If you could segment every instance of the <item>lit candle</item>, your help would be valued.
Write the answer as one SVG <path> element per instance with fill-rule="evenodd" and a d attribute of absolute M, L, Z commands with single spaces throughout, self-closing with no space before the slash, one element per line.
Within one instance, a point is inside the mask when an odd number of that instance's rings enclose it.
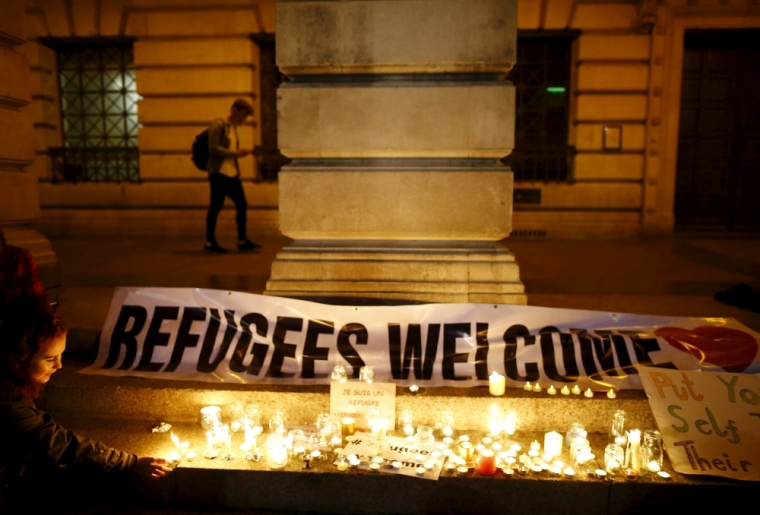
<path fill-rule="evenodd" d="M 392 465 L 393 468 L 397 470 L 401 468 L 402 465 L 401 462 L 396 460 L 397 461 L 393 461 L 391 465 Z"/>
<path fill-rule="evenodd" d="M 465 466 L 461 466 L 457 468 L 457 473 L 461 476 L 466 475 L 468 472 L 468 468 Z"/>
<path fill-rule="evenodd" d="M 570 395 L 570 390 L 566 384 L 565 386 L 563 386 L 560 393 L 565 396 Z"/>
<path fill-rule="evenodd" d="M 460 435 L 459 440 L 460 442 L 465 441 L 469 441 L 470 439 L 471 438 L 467 435 Z"/>
<path fill-rule="evenodd" d="M 533 388 L 529 381 L 524 385 L 523 389 L 526 391 L 532 391 Z"/>
<path fill-rule="evenodd" d="M 447 426 L 442 428 L 442 433 L 445 437 L 449 437 L 453 434 L 453 430 L 451 427 Z"/>
<path fill-rule="evenodd" d="M 637 429 L 627 432 L 628 440 L 628 445 L 626 455 L 626 466 L 631 468 L 639 475 L 642 471 L 641 463 L 640 440 L 640 431 Z"/>
<path fill-rule="evenodd" d="M 591 389 L 589 388 L 588 387 L 584 394 L 585 397 L 588 398 L 593 398 L 594 395 Z"/>
<path fill-rule="evenodd" d="M 337 467 L 339 471 L 343 471 L 347 470 L 348 466 L 347 460 L 346 462 L 345 459 L 341 459 L 337 464 Z"/>
<path fill-rule="evenodd" d="M 414 426 L 410 424 L 407 424 L 403 426 L 403 431 L 404 435 L 409 436 L 410 436 L 414 434 Z"/>
<path fill-rule="evenodd" d="M 540 451 L 533 449 L 532 449 L 528 451 L 528 455 L 533 458 L 538 457 L 540 453 Z"/>
<path fill-rule="evenodd" d="M 542 389 L 539 383 L 538 382 L 534 384 L 533 391 L 537 393 L 538 393 L 542 391 Z"/>
<path fill-rule="evenodd" d="M 496 474 L 496 469 L 495 456 L 492 450 L 485 449 L 480 452 L 480 459 L 477 470 L 479 474 L 488 476 Z"/>
<path fill-rule="evenodd" d="M 212 459 L 218 457 L 214 447 L 215 440 L 213 431 L 209 430 L 206 434 L 207 438 L 206 449 L 204 456 L 209 459 Z"/>
<path fill-rule="evenodd" d="M 346 417 L 341 420 L 341 433 L 344 438 L 353 435 L 355 432 L 355 422 L 354 418 L 350 417 Z"/>
<path fill-rule="evenodd" d="M 666 480 L 670 480 L 671 478 L 671 477 L 669 473 L 665 471 L 661 471 L 657 472 L 657 474 L 660 478 Z"/>
<path fill-rule="evenodd" d="M 416 469 L 417 474 L 420 475 L 424 474 L 426 470 L 424 467 L 425 466 L 418 466 Z"/>
<path fill-rule="evenodd" d="M 607 397 L 610 399 L 614 399 L 616 398 L 616 394 L 614 390 L 611 388 L 607 393 Z"/>
<path fill-rule="evenodd" d="M 563 472 L 565 476 L 571 478 L 575 476 L 575 470 L 570 467 L 566 467 Z"/>
<path fill-rule="evenodd" d="M 531 450 L 538 451 L 541 449 L 541 444 L 536 440 L 535 440 L 531 443 L 530 448 Z"/>
<path fill-rule="evenodd" d="M 178 438 L 172 433 L 171 431 L 170 436 L 175 448 L 175 450 L 179 455 L 180 442 Z"/>
<path fill-rule="evenodd" d="M 489 378 L 489 391 L 492 396 L 500 396 L 504 395 L 505 391 L 505 376 L 501 375 L 494 371 Z"/>
<path fill-rule="evenodd" d="M 197 453 L 192 451 L 190 451 L 186 456 L 186 458 L 188 462 L 192 462 L 197 456 Z"/>
<path fill-rule="evenodd" d="M 556 395 L 557 391 L 554 385 L 550 385 L 550 386 L 547 391 L 548 394 L 551 395 Z"/>
<path fill-rule="evenodd" d="M 516 443 L 515 443 L 510 446 L 510 450 L 515 452 L 516 453 L 520 451 L 521 449 L 521 445 Z M 539 446 L 540 448 L 540 445 Z"/>
<path fill-rule="evenodd" d="M 409 388 L 410 393 L 415 394 L 417 394 L 419 390 L 419 388 L 418 386 L 413 384 Z"/>
<path fill-rule="evenodd" d="M 459 455 L 467 461 L 472 461 L 473 454 L 474 450 L 474 447 L 472 443 L 468 441 L 462 441 L 459 445 Z"/>
<path fill-rule="evenodd" d="M 517 417 L 515 411 L 511 411 L 506 414 L 504 425 L 504 432 L 509 436 L 513 436 L 516 431 L 516 427 Z"/>
<path fill-rule="evenodd" d="M 563 439 L 562 435 L 554 431 L 552 431 L 545 434 L 544 445 L 545 453 L 550 455 L 554 457 L 560 456 L 562 451 L 562 445 Z"/>
<path fill-rule="evenodd" d="M 650 461 L 647 466 L 648 471 L 652 473 L 656 473 L 660 471 L 662 469 L 657 461 Z"/>
<path fill-rule="evenodd" d="M 579 395 L 582 393 L 581 390 L 577 384 L 572 388 L 572 393 L 575 395 Z"/>
<path fill-rule="evenodd" d="M 604 479 L 607 477 L 607 473 L 605 470 L 601 469 L 596 469 L 594 473 L 598 479 Z"/>
<path fill-rule="evenodd" d="M 501 444 L 497 442 L 498 443 L 493 443 L 491 446 L 491 450 L 492 450 L 497 453 L 501 451 L 503 447 L 502 446 Z"/>

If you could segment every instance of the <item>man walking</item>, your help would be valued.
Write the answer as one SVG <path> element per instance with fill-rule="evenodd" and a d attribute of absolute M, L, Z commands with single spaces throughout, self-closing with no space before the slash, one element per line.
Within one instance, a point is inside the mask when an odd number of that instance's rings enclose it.
<path fill-rule="evenodd" d="M 249 241 L 246 234 L 247 204 L 241 180 L 238 159 L 248 155 L 249 151 L 239 149 L 239 141 L 236 128 L 245 122 L 246 118 L 253 114 L 253 108 L 247 100 L 240 98 L 234 102 L 226 119 L 219 118 L 210 125 L 208 135 L 210 157 L 206 169 L 209 175 L 210 191 L 210 204 L 206 221 L 206 237 L 205 250 L 214 253 L 227 253 L 225 249 L 218 244 L 215 238 L 215 228 L 218 215 L 222 208 L 225 197 L 229 197 L 235 205 L 238 235 L 237 248 L 242 251 L 259 249 L 259 245 Z"/>

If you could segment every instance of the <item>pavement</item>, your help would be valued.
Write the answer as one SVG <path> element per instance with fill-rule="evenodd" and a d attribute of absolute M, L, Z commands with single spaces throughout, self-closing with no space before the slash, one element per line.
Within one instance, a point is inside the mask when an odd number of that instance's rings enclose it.
<path fill-rule="evenodd" d="M 760 289 L 760 238 L 713 235 L 674 235 L 660 238 L 616 240 L 580 240 L 506 239 L 502 243 L 515 254 L 530 305 L 668 316 L 731 317 L 760 333 L 760 314 L 713 300 L 714 294 L 742 282 Z M 70 328 L 99 330 L 105 319 L 115 286 L 136 286 L 207 288 L 263 293 L 276 252 L 291 241 L 284 237 L 254 237 L 261 247 L 257 252 L 238 252 L 231 241 L 220 243 L 230 249 L 229 254 L 218 255 L 204 252 L 201 239 L 140 237 L 130 238 L 51 238 L 52 244 L 60 262 L 61 286 L 51 291 L 51 296 L 60 301 L 59 313 Z"/>

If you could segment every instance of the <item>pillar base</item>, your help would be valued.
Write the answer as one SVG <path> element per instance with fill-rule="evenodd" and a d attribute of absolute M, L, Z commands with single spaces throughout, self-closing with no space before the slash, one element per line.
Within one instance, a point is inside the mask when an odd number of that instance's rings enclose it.
<path fill-rule="evenodd" d="M 316 240 L 298 240 L 285 247 L 277 256 L 272 266 L 271 279 L 267 282 L 266 295 L 305 298 L 320 298 L 343 297 L 404 300 L 425 302 L 527 304 L 524 286 L 519 279 L 519 267 L 510 251 L 497 242 L 443 241 Z"/>

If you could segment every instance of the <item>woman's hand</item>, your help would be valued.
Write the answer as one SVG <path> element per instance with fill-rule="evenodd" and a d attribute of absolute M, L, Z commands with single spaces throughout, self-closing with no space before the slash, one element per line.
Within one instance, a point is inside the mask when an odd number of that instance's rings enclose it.
<path fill-rule="evenodd" d="M 172 470 L 172 469 L 165 465 L 166 460 L 162 458 L 156 458 L 149 456 L 138 457 L 136 465 L 132 470 L 139 477 L 145 479 L 155 478 L 154 479 L 163 477 Z"/>

